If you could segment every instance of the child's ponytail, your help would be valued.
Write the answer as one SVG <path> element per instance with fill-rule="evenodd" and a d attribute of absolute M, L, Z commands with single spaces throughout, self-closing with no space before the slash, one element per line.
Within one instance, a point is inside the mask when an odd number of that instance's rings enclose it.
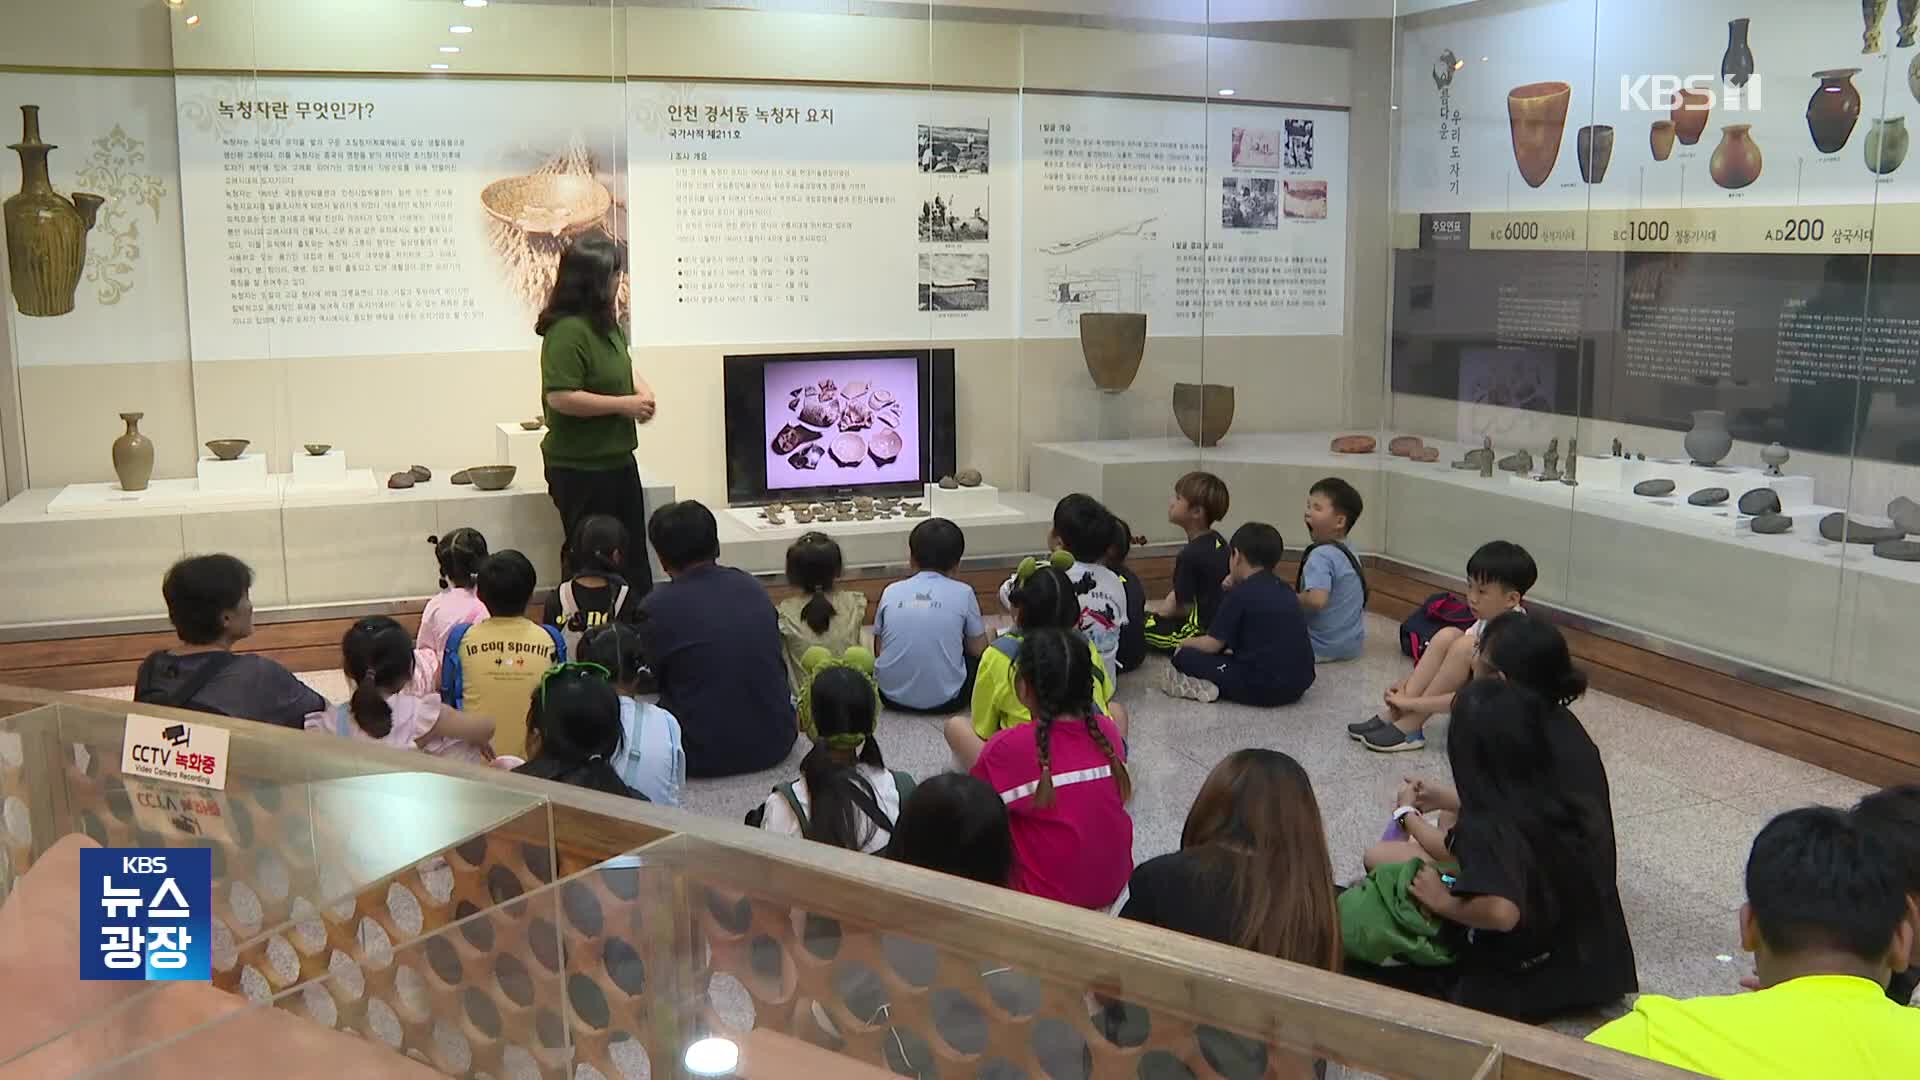
<path fill-rule="evenodd" d="M 488 543 L 479 531 L 469 527 L 460 527 L 443 537 L 428 536 L 428 543 L 433 545 L 440 573 L 439 585 L 443 589 L 453 586 L 471 588 L 480 565 L 489 555 Z"/>
<path fill-rule="evenodd" d="M 802 535 L 787 551 L 786 574 L 789 583 L 807 592 L 810 596 L 801 611 L 801 618 L 814 633 L 824 635 L 830 628 L 834 610 L 829 594 L 842 572 L 844 565 L 842 551 L 837 543 L 823 532 L 813 531 Z"/>
<path fill-rule="evenodd" d="M 342 640 L 343 671 L 355 686 L 347 707 L 357 725 L 373 738 L 384 738 L 392 731 L 392 710 L 385 696 L 402 689 L 413 674 L 414 644 L 406 629 L 391 618 L 376 616 L 359 620 L 347 631 Z"/>

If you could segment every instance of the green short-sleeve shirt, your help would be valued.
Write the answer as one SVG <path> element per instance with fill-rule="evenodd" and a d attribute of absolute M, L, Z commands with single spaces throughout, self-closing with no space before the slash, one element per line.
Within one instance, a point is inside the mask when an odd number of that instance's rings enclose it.
<path fill-rule="evenodd" d="M 606 470 L 620 467 L 630 460 L 638 442 L 634 420 L 620 416 L 575 417 L 556 412 L 544 404 L 547 392 L 581 390 L 603 395 L 624 396 L 634 393 L 632 366 L 625 337 L 617 327 L 605 335 L 594 328 L 589 318 L 571 315 L 554 323 L 544 336 L 541 355 L 542 411 L 548 430 L 542 442 L 544 461 L 551 466 L 587 470 Z"/>

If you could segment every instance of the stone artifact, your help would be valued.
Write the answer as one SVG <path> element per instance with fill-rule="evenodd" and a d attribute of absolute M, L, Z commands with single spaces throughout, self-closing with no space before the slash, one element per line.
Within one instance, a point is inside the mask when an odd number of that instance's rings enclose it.
<path fill-rule="evenodd" d="M 521 429 L 529 431 L 535 431 L 539 430 L 545 426 L 543 418 L 534 418 L 527 420 L 522 420 L 520 423 Z"/>
<path fill-rule="evenodd" d="M 1567 486 L 1578 486 L 1577 475 L 1578 445 L 1577 438 L 1570 438 L 1567 456 L 1567 468 L 1560 481 Z"/>
<path fill-rule="evenodd" d="M 1690 146 L 1697 144 L 1704 132 L 1711 111 L 1711 97 L 1707 91 L 1682 88 L 1676 92 L 1676 103 L 1670 114 L 1676 130 L 1676 136 L 1681 145 Z"/>
<path fill-rule="evenodd" d="M 1904 539 L 1905 531 L 1897 526 L 1877 526 L 1867 525 L 1854 520 L 1843 512 L 1834 512 L 1822 518 L 1818 527 L 1821 536 L 1827 540 L 1846 543 L 1875 544 L 1887 541 Z"/>
<path fill-rule="evenodd" d="M 1403 435 L 1392 438 L 1388 445 L 1389 453 L 1394 456 L 1403 457 L 1410 457 L 1417 451 L 1424 447 L 1424 441 L 1419 436 Z"/>
<path fill-rule="evenodd" d="M 1662 478 L 1643 481 L 1635 485 L 1633 493 L 1640 496 L 1657 497 L 1669 495 L 1674 492 L 1676 485 L 1674 480 Z"/>
<path fill-rule="evenodd" d="M 125 430 L 111 445 L 111 458 L 122 491 L 146 491 L 150 481 L 154 460 L 154 445 L 137 427 L 144 415 L 141 411 L 118 414 L 125 423 Z"/>
<path fill-rule="evenodd" d="M 1726 427 L 1726 417 L 1723 410 L 1698 410 L 1693 413 L 1692 426 L 1684 438 L 1683 446 L 1696 466 L 1713 466 L 1720 462 L 1731 449 L 1733 440 Z"/>
<path fill-rule="evenodd" d="M 1142 361 L 1147 338 L 1148 315 L 1142 313 L 1085 312 L 1079 316 L 1078 323 L 1084 363 L 1096 386 L 1103 391 L 1113 393 L 1125 391 L 1133 383 Z"/>
<path fill-rule="evenodd" d="M 424 483 L 429 482 L 432 478 L 432 471 L 425 466 L 416 464 L 408 470 L 418 483 Z"/>
<path fill-rule="evenodd" d="M 1522 177 L 1530 187 L 1538 188 L 1544 184 L 1552 172 L 1560 148 L 1571 95 L 1571 87 L 1568 83 L 1555 81 L 1523 85 L 1510 90 L 1507 99 L 1511 138 L 1516 164 Z"/>
<path fill-rule="evenodd" d="M 238 459 L 250 444 L 250 440 L 233 438 L 209 440 L 204 446 L 219 460 L 230 461 Z"/>
<path fill-rule="evenodd" d="M 979 487 L 983 481 L 983 477 L 979 469 L 969 468 L 963 468 L 956 475 L 956 481 L 964 488 Z"/>
<path fill-rule="evenodd" d="M 1888 505 L 1886 511 L 1888 517 L 1908 534 L 1920 534 L 1920 503 L 1903 496 L 1894 498 Z"/>
<path fill-rule="evenodd" d="M 1882 541 L 1873 545 L 1873 553 L 1878 557 L 1896 561 L 1920 562 L 1920 542 L 1902 539 Z"/>
<path fill-rule="evenodd" d="M 770 525 L 777 526 L 783 526 L 785 523 L 784 518 L 779 513 L 769 513 L 767 520 Z"/>
<path fill-rule="evenodd" d="M 1887 11 L 1887 0 L 1862 0 L 1861 6 L 1863 25 L 1863 55 L 1880 53 L 1882 50 L 1881 24 Z"/>
<path fill-rule="evenodd" d="M 929 516 L 930 511 L 923 507 L 916 505 L 908 507 L 904 512 L 904 516 L 910 518 L 919 518 Z"/>
<path fill-rule="evenodd" d="M 414 476 L 409 472 L 397 472 L 389 476 L 387 483 L 389 489 L 401 490 L 413 488 L 416 483 Z"/>
<path fill-rule="evenodd" d="M 1763 448 L 1760 454 L 1761 459 L 1767 467 L 1767 475 L 1778 477 L 1782 476 L 1781 467 L 1790 458 L 1790 452 L 1778 442 L 1774 442 Z"/>
<path fill-rule="evenodd" d="M 1576 143 L 1579 168 L 1583 182 L 1596 186 L 1604 181 L 1614 145 L 1615 129 L 1608 125 L 1589 125 L 1581 128 L 1577 134 Z"/>
<path fill-rule="evenodd" d="M 1737 88 L 1745 86 L 1755 69 L 1755 59 L 1748 41 L 1748 33 L 1750 22 L 1749 18 L 1736 18 L 1728 23 L 1728 44 L 1723 56 L 1721 68 L 1722 79 Z"/>
<path fill-rule="evenodd" d="M 1843 149 L 1856 126 L 1861 107 L 1861 97 L 1851 78 L 1860 73 L 1859 67 L 1818 71 L 1812 76 L 1821 81 L 1807 104 L 1806 118 L 1810 134 L 1817 150 L 1824 154 L 1833 154 Z"/>
<path fill-rule="evenodd" d="M 1755 516 L 1766 514 L 1779 514 L 1783 508 L 1777 493 L 1770 488 L 1754 488 L 1743 494 L 1738 500 L 1737 508 L 1741 514 Z"/>
<path fill-rule="evenodd" d="M 1772 535 L 1786 533 L 1792 529 L 1793 517 L 1778 513 L 1766 513 L 1754 517 L 1751 522 L 1751 530 L 1756 533 Z"/>
<path fill-rule="evenodd" d="M 1235 409 L 1235 390 L 1229 385 L 1176 383 L 1173 390 L 1172 404 L 1177 423 L 1184 434 L 1193 442 L 1202 447 L 1214 447 L 1230 428 Z"/>
<path fill-rule="evenodd" d="M 1410 454 L 1410 460 L 1425 463 L 1433 463 L 1439 460 L 1440 452 L 1438 447 L 1424 446 Z"/>
<path fill-rule="evenodd" d="M 1868 168 L 1877 175 L 1888 175 L 1895 171 L 1903 164 L 1910 145 L 1910 136 L 1905 124 L 1905 116 L 1874 119 L 1865 144 L 1865 162 Z"/>
<path fill-rule="evenodd" d="M 1667 161 L 1670 156 L 1675 142 L 1675 123 L 1671 120 L 1660 120 L 1651 123 L 1649 138 L 1652 157 L 1657 162 Z"/>
<path fill-rule="evenodd" d="M 1718 487 L 1709 487 L 1692 493 L 1688 498 L 1689 505 L 1709 507 L 1724 504 L 1730 497 L 1729 489 Z"/>
<path fill-rule="evenodd" d="M 1524 448 L 1498 461 L 1497 467 L 1501 470 L 1523 476 L 1531 475 L 1534 463 L 1531 453 Z"/>
<path fill-rule="evenodd" d="M 1723 138 L 1710 158 L 1710 174 L 1716 185 L 1729 190 L 1738 190 L 1750 185 L 1762 174 L 1763 154 L 1751 134 L 1751 124 L 1741 123 L 1723 126 Z"/>
<path fill-rule="evenodd" d="M 1335 453 L 1344 454 L 1358 454 L 1373 453 L 1378 443 L 1373 436 L 1355 434 L 1338 436 L 1330 442 L 1330 450 Z"/>
<path fill-rule="evenodd" d="M 1616 458 L 1623 457 L 1624 455 L 1622 443 L 1618 438 L 1612 439 L 1612 456 Z"/>
<path fill-rule="evenodd" d="M 814 514 L 809 510 L 805 508 L 796 508 L 793 512 L 795 522 L 799 524 L 808 524 L 814 522 Z"/>
<path fill-rule="evenodd" d="M 948 475 L 940 478 L 938 485 L 941 489 L 952 490 L 957 490 L 960 486 L 954 476 Z"/>
<path fill-rule="evenodd" d="M 56 193 L 49 182 L 48 156 L 57 146 L 41 141 L 38 105 L 22 105 L 23 134 L 20 142 L 9 145 L 19 155 L 22 180 L 20 191 L 1 204 L 13 296 L 22 315 L 36 317 L 60 316 L 71 312 L 86 260 L 86 241 L 105 199 L 99 195 L 75 192 L 71 200 Z"/>
<path fill-rule="evenodd" d="M 1479 467 L 1477 460 L 1467 460 L 1463 459 L 1452 464 L 1452 468 L 1459 470 L 1465 470 L 1478 471 Z"/>
<path fill-rule="evenodd" d="M 450 478 L 450 483 L 454 485 L 471 485 L 473 481 L 470 470 L 459 470 L 452 474 Z"/>
<path fill-rule="evenodd" d="M 471 467 L 467 471 L 470 475 L 474 488 L 485 491 L 495 491 L 504 489 L 512 483 L 517 470 L 515 465 L 488 465 Z"/>
<path fill-rule="evenodd" d="M 1483 444 L 1479 460 L 1480 474 L 1483 478 L 1491 478 L 1493 471 L 1495 459 L 1490 436 L 1483 436 Z"/>
<path fill-rule="evenodd" d="M 1640 452 L 1635 455 L 1637 461 L 1646 461 L 1646 456 L 1644 452 Z"/>
<path fill-rule="evenodd" d="M 308 455 L 317 457 L 326 455 L 331 449 L 331 444 L 322 444 L 314 443 L 312 444 L 304 444 L 304 449 Z"/>

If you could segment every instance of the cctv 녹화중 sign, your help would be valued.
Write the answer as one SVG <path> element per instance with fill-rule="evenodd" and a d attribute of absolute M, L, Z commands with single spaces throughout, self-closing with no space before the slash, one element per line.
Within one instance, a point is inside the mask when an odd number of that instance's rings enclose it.
<path fill-rule="evenodd" d="M 218 790 L 225 789 L 229 754 L 229 731 L 216 726 L 129 713 L 126 720 L 121 769 L 125 774 Z"/>

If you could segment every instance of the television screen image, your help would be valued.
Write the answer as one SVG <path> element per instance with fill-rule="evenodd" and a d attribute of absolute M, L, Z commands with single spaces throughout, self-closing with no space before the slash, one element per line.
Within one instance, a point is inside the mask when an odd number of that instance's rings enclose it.
<path fill-rule="evenodd" d="M 917 358 L 907 357 L 829 361 L 772 362 L 763 366 L 767 489 L 772 492 L 825 485 L 920 482 L 920 411 Z"/>

